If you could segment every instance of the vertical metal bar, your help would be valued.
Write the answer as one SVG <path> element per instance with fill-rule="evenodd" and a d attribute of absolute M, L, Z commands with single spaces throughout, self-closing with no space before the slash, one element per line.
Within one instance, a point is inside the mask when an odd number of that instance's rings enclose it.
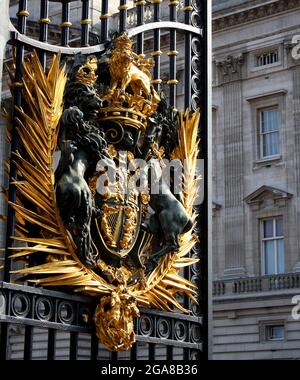
<path fill-rule="evenodd" d="M 154 57 L 155 65 L 153 71 L 153 77 L 152 84 L 153 84 L 156 91 L 160 91 L 160 83 L 161 85 L 162 81 L 160 78 L 160 73 L 161 57 L 162 53 L 161 48 L 161 33 L 160 29 L 155 29 L 154 32 L 154 50 L 152 53 L 153 59 Z M 160 20 L 160 5 L 162 2 L 162 0 L 152 0 L 153 8 L 153 21 L 155 22 L 159 22 Z"/>
<path fill-rule="evenodd" d="M 7 323 L 1 323 L 0 338 L 0 361 L 4 361 L 7 360 L 8 354 L 8 334 L 9 324 Z"/>
<path fill-rule="evenodd" d="M 77 360 L 78 348 L 78 332 L 71 331 L 70 334 L 70 355 L 69 353 L 70 360 Z"/>
<path fill-rule="evenodd" d="M 111 360 L 113 361 L 117 361 L 118 359 L 118 352 L 111 352 Z"/>
<path fill-rule="evenodd" d="M 48 328 L 48 339 L 47 356 L 47 360 L 54 360 L 55 358 L 55 340 L 56 332 L 55 330 L 50 328 L 49 330 Z"/>
<path fill-rule="evenodd" d="M 68 0 L 67 0 L 62 3 L 62 21 L 60 25 L 61 29 L 62 29 L 61 38 L 61 45 L 64 46 L 68 46 L 69 42 L 70 26 L 72 26 L 72 24 L 70 21 L 70 4 Z"/>
<path fill-rule="evenodd" d="M 176 108 L 176 88 L 178 81 L 176 78 L 176 58 L 178 54 L 176 47 L 176 29 L 170 29 L 170 51 L 168 52 L 170 68 L 169 69 L 169 79 L 167 83 L 170 87 L 169 88 L 169 101 L 171 107 Z M 177 11 L 176 7 L 177 7 L 180 1 L 174 0 L 169 0 L 169 17 L 170 21 L 175 22 L 177 21 Z"/>
<path fill-rule="evenodd" d="M 191 78 L 192 74 L 191 67 L 191 33 L 187 32 L 185 34 L 185 60 L 184 73 L 185 77 L 184 82 L 184 106 L 185 110 L 190 109 L 191 105 Z M 191 4 L 191 0 L 185 0 L 185 4 L 183 9 L 184 13 L 185 20 L 185 24 L 190 24 L 191 14 L 191 10 L 192 12 L 193 8 Z"/>
<path fill-rule="evenodd" d="M 167 348 L 167 360 L 168 360 L 172 361 L 173 359 L 173 346 L 168 345 Z"/>
<path fill-rule="evenodd" d="M 48 27 L 51 22 L 49 18 L 49 0 L 41 0 L 40 11 L 40 17 L 39 21 L 40 27 L 40 31 L 39 40 L 42 42 L 47 42 L 48 38 Z M 46 52 L 45 52 L 41 50 L 39 52 L 39 58 L 41 62 L 41 64 L 45 71 L 46 65 Z"/>
<path fill-rule="evenodd" d="M 13 84 L 14 88 L 13 92 L 14 100 L 14 106 L 21 107 L 22 91 L 22 66 L 24 58 L 24 45 L 18 42 L 16 48 L 16 61 L 15 80 Z M 10 279 L 11 261 L 8 256 L 8 248 L 12 246 L 13 242 L 11 238 L 14 234 L 14 226 L 15 222 L 13 209 L 8 205 L 6 240 L 6 253 L 4 263 L 4 281 L 9 283 Z M 26 19 L 29 15 L 27 8 L 27 0 L 20 0 L 19 5 L 19 9 L 17 15 L 18 19 L 17 28 L 20 33 L 25 34 L 26 30 Z M 16 199 L 16 187 L 10 183 L 17 178 L 17 171 L 16 167 L 13 163 L 13 160 L 10 160 L 9 188 L 8 195 L 8 201 L 14 203 Z M 18 144 L 16 129 L 15 114 L 13 116 L 11 147 L 11 156 L 17 150 Z"/>
<path fill-rule="evenodd" d="M 24 360 L 31 360 L 32 358 L 32 340 L 33 338 L 32 333 L 33 327 L 28 325 L 26 325 L 25 328 L 24 347 Z"/>
<path fill-rule="evenodd" d="M 184 361 L 189 361 L 190 359 L 190 349 L 188 348 L 184 348 L 184 350 L 183 357 Z"/>
<path fill-rule="evenodd" d="M 86 47 L 89 46 L 89 26 L 91 23 L 91 19 L 89 19 L 89 0 L 82 0 L 82 18 L 80 22 L 81 24 L 81 45 L 82 47 Z"/>
<path fill-rule="evenodd" d="M 127 0 L 120 0 L 120 4 L 118 8 L 119 12 L 119 33 L 122 33 L 126 31 L 127 17 L 127 11 L 128 7 Z"/>
<path fill-rule="evenodd" d="M 192 94 L 191 89 L 191 79 L 192 75 L 191 62 L 191 41 L 192 37 L 190 32 L 185 32 L 185 46 L 184 51 L 185 55 L 184 62 L 184 111 L 191 108 L 191 98 Z M 191 11 L 194 9 L 191 5 L 191 0 L 185 0 L 183 9 L 184 13 L 184 20 L 185 24 L 189 25 L 191 17 Z M 190 310 L 190 298 L 186 295 L 184 295 L 184 307 Z M 185 266 L 184 271 L 184 277 L 188 279 L 190 278 L 190 268 Z"/>
<path fill-rule="evenodd" d="M 203 28 L 205 68 L 204 72 L 205 80 L 205 99 L 204 99 L 206 106 L 206 149 L 205 154 L 206 156 L 205 175 L 207 179 L 205 191 L 207 195 L 206 200 L 206 214 L 207 218 L 206 231 L 206 243 L 204 256 L 206 257 L 204 264 L 205 275 L 203 279 L 202 286 L 200 283 L 200 290 L 203 285 L 206 292 L 206 295 L 204 301 L 204 309 L 203 328 L 205 332 L 204 342 L 204 355 L 206 360 L 210 360 L 212 356 L 212 335 L 213 331 L 212 322 L 213 318 L 212 301 L 212 198 L 212 140 L 212 104 L 211 67 L 211 60 L 212 62 L 211 51 L 212 25 L 212 4 L 211 0 L 207 0 L 203 9 L 204 24 Z"/>
<path fill-rule="evenodd" d="M 135 361 L 137 360 L 137 347 L 138 343 L 136 342 L 135 342 L 131 349 L 130 354 L 130 360 Z"/>
<path fill-rule="evenodd" d="M 108 0 L 102 0 L 101 14 L 99 18 L 100 18 L 101 22 L 101 41 L 102 43 L 108 40 L 108 20 L 110 16 L 110 15 L 108 12 Z"/>
<path fill-rule="evenodd" d="M 149 359 L 150 361 L 154 361 L 155 359 L 155 343 L 149 343 Z"/>
<path fill-rule="evenodd" d="M 203 350 L 199 353 L 201 360 L 207 360 L 209 355 L 208 343 L 209 319 L 210 286 L 209 283 L 209 262 L 211 255 L 211 131 L 208 127 L 209 119 L 209 115 L 211 111 L 210 98 L 208 95 L 209 87 L 208 77 L 210 61 L 209 62 L 208 43 L 210 33 L 208 30 L 209 26 L 211 1 L 201 0 L 194 7 L 194 11 L 198 17 L 194 19 L 201 20 L 201 26 L 203 30 L 203 35 L 201 39 L 202 53 L 194 52 L 195 57 L 201 59 L 202 71 L 192 69 L 193 73 L 192 82 L 199 79 L 202 86 L 199 90 L 196 85 L 192 86 L 193 109 L 200 108 L 201 116 L 199 135 L 200 142 L 199 147 L 200 152 L 199 159 L 204 159 L 204 179 L 203 183 L 204 189 L 204 200 L 202 204 L 196 208 L 198 213 L 199 239 L 200 239 L 199 250 L 200 265 L 199 284 L 200 291 L 199 298 L 199 313 L 203 318 L 203 324 L 200 326 L 203 346 Z M 195 36 L 192 41 L 197 38 Z M 199 20 L 196 24 L 199 25 Z"/>
<path fill-rule="evenodd" d="M 137 0 L 139 1 L 135 1 L 135 3 L 137 10 L 137 26 L 143 25 L 144 23 L 144 6 L 146 5 L 146 1 L 144 0 Z M 137 37 L 137 53 L 140 54 L 144 54 L 144 33 L 140 33 Z"/>
<path fill-rule="evenodd" d="M 91 337 L 91 360 L 97 360 L 99 348 L 99 342 L 97 337 L 95 333 L 96 332 L 94 332 Z"/>

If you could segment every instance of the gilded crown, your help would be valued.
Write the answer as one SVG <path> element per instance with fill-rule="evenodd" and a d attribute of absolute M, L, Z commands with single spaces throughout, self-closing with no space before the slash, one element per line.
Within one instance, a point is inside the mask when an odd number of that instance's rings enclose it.
<path fill-rule="evenodd" d="M 96 74 L 97 68 L 98 68 L 97 59 L 96 57 L 89 57 L 86 63 L 80 67 L 77 73 L 76 77 L 76 81 L 82 84 L 89 86 L 93 86 L 95 83 L 98 77 Z"/>
<path fill-rule="evenodd" d="M 114 44 L 117 49 L 131 50 L 133 45 L 133 41 L 128 37 L 127 33 L 123 33 L 123 34 L 115 39 Z"/>
<path fill-rule="evenodd" d="M 115 39 L 114 43 L 114 47 L 109 63 L 110 76 L 111 78 L 110 87 L 103 98 L 107 102 L 107 107 L 102 108 L 99 112 L 100 118 L 108 121 L 115 122 L 123 126 L 131 126 L 141 130 L 145 130 L 148 122 L 148 117 L 152 115 L 156 110 L 160 99 L 158 94 L 153 87 L 151 83 L 152 75 L 148 68 L 153 67 L 153 60 L 137 54 L 132 50 L 133 42 L 125 33 Z"/>

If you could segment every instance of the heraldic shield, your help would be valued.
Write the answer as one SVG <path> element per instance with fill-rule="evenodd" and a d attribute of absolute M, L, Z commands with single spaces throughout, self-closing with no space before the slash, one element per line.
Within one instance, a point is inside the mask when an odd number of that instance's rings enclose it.
<path fill-rule="evenodd" d="M 44 73 L 36 52 L 24 61 L 23 92 L 24 105 L 17 112 L 19 147 L 13 159 L 19 174 L 14 183 L 17 193 L 17 201 L 11 205 L 14 210 L 17 223 L 11 257 L 27 265 L 13 272 L 19 275 L 18 281 L 28 281 L 44 287 L 69 289 L 98 298 L 98 304 L 93 318 L 98 338 L 110 351 L 128 350 L 135 341 L 134 318 L 139 316 L 139 307 L 155 308 L 160 310 L 189 312 L 183 306 L 178 295 L 186 294 L 196 302 L 196 286 L 181 275 L 180 270 L 199 261 L 187 255 L 198 240 L 192 230 L 196 216 L 193 206 L 198 190 L 196 167 L 198 151 L 197 131 L 199 123 L 199 112 L 182 114 L 168 106 L 162 94 L 155 91 L 151 81 L 154 61 L 133 52 L 133 43 L 125 33 L 111 41 L 109 49 L 102 57 L 80 55 L 63 66 L 60 55 L 54 57 L 48 73 Z M 169 183 L 162 174 L 170 160 L 176 160 L 184 166 L 184 173 L 174 173 Z M 182 188 L 176 194 L 173 181 L 176 176 L 182 180 Z M 156 192 L 150 186 L 153 182 L 156 186 Z"/>

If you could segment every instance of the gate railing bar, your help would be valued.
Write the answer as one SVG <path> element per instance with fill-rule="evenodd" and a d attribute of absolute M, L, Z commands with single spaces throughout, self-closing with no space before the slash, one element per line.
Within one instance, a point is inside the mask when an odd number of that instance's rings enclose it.
<path fill-rule="evenodd" d="M 48 39 L 48 27 L 51 22 L 49 18 L 49 0 L 41 0 L 40 11 L 40 18 L 39 22 L 40 26 L 40 30 L 39 41 L 46 43 Z M 45 51 L 43 51 L 39 50 L 39 58 L 42 66 L 45 71 L 46 65 L 46 55 Z"/>
<path fill-rule="evenodd" d="M 109 11 L 108 4 L 108 0 L 102 0 L 101 15 L 99 16 L 101 23 L 101 41 L 102 43 L 108 40 L 108 20 L 110 16 Z"/>
<path fill-rule="evenodd" d="M 5 315 L 0 315 L 0 322 L 2 322 L 2 329 L 9 324 L 22 325 L 36 327 L 44 329 L 49 329 L 49 334 L 48 357 L 53 357 L 55 350 L 55 339 L 54 330 L 88 334 L 94 334 L 94 328 L 91 323 L 91 316 L 86 324 L 82 321 L 77 311 L 87 309 L 89 316 L 93 315 L 95 307 L 94 300 L 84 296 L 70 294 L 22 285 L 17 285 L 0 283 L 0 292 L 4 297 L 6 304 L 6 310 Z M 170 344 L 179 347 L 196 349 L 201 346 L 190 342 L 188 337 L 181 341 L 173 339 L 173 333 L 166 339 L 159 337 L 156 332 L 158 326 L 154 320 L 153 330 L 153 334 L 144 336 L 142 332 L 138 328 L 137 335 L 137 341 L 148 343 L 155 343 Z M 187 330 L 189 323 L 201 324 L 201 318 L 192 317 L 177 313 L 168 313 L 155 310 L 141 309 L 141 315 L 156 316 L 164 319 L 177 321 L 182 320 L 185 324 Z M 58 311 L 60 307 L 61 303 L 67 303 L 72 307 L 74 318 L 69 322 L 62 323 L 58 322 L 61 318 Z M 29 309 L 28 313 L 16 316 L 15 315 L 14 307 L 12 301 L 16 296 L 21 297 L 27 304 Z M 36 311 L 41 298 L 45 302 L 53 309 L 52 317 L 44 319 L 39 316 Z M 92 357 L 96 358 L 97 354 L 97 344 L 94 340 L 93 345 Z M 75 333 L 72 341 L 74 345 L 76 335 Z"/>
<path fill-rule="evenodd" d="M 152 344 L 161 344 L 163 345 L 189 349 L 198 350 L 202 351 L 203 347 L 203 343 L 195 343 L 178 341 L 176 340 L 158 337 L 154 337 L 142 336 L 139 335 L 137 338 L 137 341 Z"/>
<path fill-rule="evenodd" d="M 62 31 L 61 36 L 61 45 L 66 47 L 69 46 L 69 42 L 70 26 L 72 26 L 72 24 L 70 21 L 70 3 L 67 1 L 62 3 L 62 21 L 60 25 Z"/>
<path fill-rule="evenodd" d="M 91 337 L 91 360 L 97 360 L 99 348 L 99 344 L 98 339 L 95 333 L 96 332 L 94 332 Z"/>
<path fill-rule="evenodd" d="M 22 66 L 24 58 L 24 46 L 19 40 L 16 45 L 16 49 L 15 66 L 16 64 L 14 83 L 12 83 L 13 88 L 14 106 L 21 107 L 22 99 Z M 14 212 L 9 204 L 8 209 L 6 239 L 6 251 L 4 265 L 4 281 L 8 282 L 10 281 L 11 259 L 9 260 L 8 247 L 12 246 L 13 242 L 11 238 L 14 233 Z M 17 28 L 19 35 L 26 33 L 26 19 L 29 15 L 27 8 L 27 0 L 21 0 L 19 3 L 19 9 L 17 15 L 18 19 Z M 10 160 L 9 186 L 8 197 L 8 202 L 14 203 L 16 199 L 16 191 L 15 186 L 11 184 L 12 180 L 17 178 L 17 169 L 12 160 Z M 17 150 L 18 145 L 16 133 L 16 129 L 15 114 L 13 116 L 12 136 L 11 143 L 11 154 Z"/>
<path fill-rule="evenodd" d="M 190 350 L 188 348 L 184 348 L 184 350 L 183 357 L 184 361 L 189 361 L 190 359 Z"/>
<path fill-rule="evenodd" d="M 39 287 L 32 287 L 32 286 L 8 283 L 0 280 L 0 291 L 4 292 L 8 292 L 10 291 L 15 292 L 22 293 L 34 296 L 35 295 L 40 296 L 53 297 L 53 299 L 56 299 L 70 301 L 85 303 L 89 305 L 93 305 L 93 300 L 89 297 L 81 295 L 71 293 L 71 294 L 60 291 L 55 290 L 51 290 Z"/>
<path fill-rule="evenodd" d="M 18 41 L 27 46 L 38 49 L 44 50 L 50 53 L 56 53 L 60 52 L 65 55 L 74 55 L 78 53 L 85 54 L 94 54 L 103 52 L 106 48 L 106 44 L 102 43 L 98 45 L 82 48 L 68 47 L 52 45 L 50 44 L 41 42 L 19 33 L 11 23 L 10 27 L 11 33 L 11 38 L 10 43 L 13 43 L 14 41 Z M 183 31 L 188 31 L 196 35 L 201 35 L 202 33 L 200 29 L 187 25 L 177 22 L 161 21 L 159 22 L 154 22 L 145 24 L 132 29 L 128 29 L 128 36 L 131 38 L 136 36 L 140 33 L 146 32 L 151 30 L 164 29 L 179 29 Z"/>
<path fill-rule="evenodd" d="M 70 360 L 77 360 L 78 354 L 78 332 L 76 332 L 72 331 L 71 333 L 70 331 L 70 347 L 69 356 Z"/>
<path fill-rule="evenodd" d="M 149 346 L 148 353 L 148 357 L 150 361 L 154 361 L 155 359 L 155 352 L 156 346 L 155 348 L 155 343 L 149 343 L 148 346 Z"/>
<path fill-rule="evenodd" d="M 170 50 L 168 53 L 170 66 L 169 71 L 169 79 L 167 83 L 169 86 L 169 102 L 171 107 L 176 108 L 176 90 L 178 82 L 176 75 L 176 59 L 178 52 L 176 49 L 176 30 L 171 28 L 169 32 L 170 34 Z M 169 18 L 171 22 L 177 22 L 177 11 L 176 7 L 177 7 L 180 1 L 174 0 L 169 0 Z"/>
<path fill-rule="evenodd" d="M 203 38 L 200 42 L 198 48 L 194 48 L 193 59 L 201 60 L 203 64 L 200 69 L 196 67 L 192 68 L 194 74 L 192 77 L 193 93 L 195 106 L 200 107 L 201 117 L 199 132 L 200 143 L 199 146 L 200 151 L 199 158 L 204 160 L 204 175 L 205 181 L 203 181 L 204 193 L 204 200 L 198 209 L 199 213 L 198 222 L 199 228 L 200 248 L 198 252 L 201 264 L 201 269 L 197 279 L 201 292 L 198 296 L 199 300 L 199 312 L 203 317 L 203 323 L 200 327 L 201 335 L 203 343 L 203 349 L 200 354 L 200 359 L 207 360 L 209 354 L 208 349 L 209 309 L 212 310 L 209 306 L 209 267 L 209 262 L 211 255 L 211 158 L 211 130 L 209 127 L 210 114 L 211 110 L 210 99 L 208 95 L 209 87 L 208 78 L 210 61 L 208 48 L 209 32 L 208 34 L 209 25 L 211 0 L 202 0 L 194 4 L 194 22 L 192 17 L 192 24 L 198 25 L 200 20 L 203 31 Z M 198 40 L 194 36 L 193 40 Z"/>
<path fill-rule="evenodd" d="M 39 328 L 49 328 L 62 331 L 78 332 L 83 333 L 92 333 L 93 328 L 91 326 L 89 327 L 68 324 L 57 322 L 52 322 L 48 321 L 46 322 L 35 319 L 27 318 L 28 317 L 23 318 L 12 316 L 2 316 L 0 320 L 0 322 L 6 324 L 6 323 L 10 323 L 18 325 L 28 325 Z M 1 334 L 2 336 L 2 331 Z"/>
<path fill-rule="evenodd" d="M 184 83 L 184 109 L 190 109 L 191 105 L 191 50 L 191 33 L 187 32 L 185 34 L 185 60 Z M 184 10 L 185 24 L 190 25 L 191 11 L 194 9 L 191 5 L 191 0 L 185 0 L 185 5 L 183 9 Z"/>
<path fill-rule="evenodd" d="M 118 352 L 111 352 L 111 360 L 113 361 L 117 361 L 118 359 Z"/>
<path fill-rule="evenodd" d="M 80 22 L 81 26 L 81 45 L 82 47 L 86 47 L 89 46 L 89 25 L 91 24 L 91 20 L 89 17 L 89 11 L 90 1 L 88 0 L 82 0 L 82 18 Z"/>
<path fill-rule="evenodd" d="M 167 349 L 167 355 L 166 357 L 168 361 L 169 359 L 169 361 L 173 360 L 173 346 L 169 346 L 168 344 Z"/>
<path fill-rule="evenodd" d="M 205 334 L 204 338 L 205 350 L 205 359 L 212 359 L 213 319 L 212 290 L 212 205 L 211 193 L 212 183 L 212 93 L 211 95 L 212 88 L 211 84 L 212 76 L 211 69 L 212 40 L 211 42 L 212 34 L 212 0 L 207 0 L 204 10 L 205 23 L 204 24 L 205 31 L 204 32 L 205 43 L 204 47 L 205 67 L 205 73 L 206 97 L 205 101 L 207 109 L 206 113 L 207 113 L 206 123 L 207 129 L 207 148 L 206 152 L 207 162 L 206 173 L 207 179 L 206 184 L 207 188 L 206 189 L 208 197 L 207 202 L 207 244 L 206 261 L 204 262 L 206 275 L 205 282 L 207 287 L 203 289 L 206 293 L 205 307 L 206 311 L 204 318 L 204 328 Z"/>
<path fill-rule="evenodd" d="M 154 59 L 155 63 L 155 65 L 153 71 L 153 80 L 152 82 L 156 91 L 159 91 L 162 81 L 160 77 L 161 57 L 162 53 L 161 48 L 161 33 L 160 28 L 154 30 L 154 43 L 152 55 Z M 152 0 L 153 8 L 154 12 L 153 13 L 153 19 L 154 23 L 158 23 L 161 24 L 160 17 L 160 11 L 161 13 L 160 5 L 162 1 L 163 0 Z"/>
<path fill-rule="evenodd" d="M 146 1 L 144 0 L 139 0 L 135 2 L 135 3 L 137 10 L 137 26 L 143 25 L 144 23 L 144 7 L 146 3 Z M 143 54 L 144 52 L 144 33 L 140 33 L 137 37 L 137 54 Z"/>
<path fill-rule="evenodd" d="M 130 360 L 135 361 L 137 360 L 137 343 L 134 343 L 134 344 L 131 349 L 130 352 Z"/>
<path fill-rule="evenodd" d="M 32 347 L 33 337 L 32 333 L 33 327 L 29 325 L 26 325 L 25 328 L 24 347 L 24 360 L 31 360 L 32 358 Z"/>
<path fill-rule="evenodd" d="M 120 0 L 120 4 L 118 8 L 119 12 L 119 33 L 125 32 L 126 30 L 127 15 L 127 11 L 128 7 L 127 0 Z"/>
<path fill-rule="evenodd" d="M 180 313 L 173 312 L 168 314 L 168 317 L 172 319 L 181 320 L 187 321 L 195 323 L 199 323 L 202 324 L 202 317 L 200 316 L 193 316 Z M 147 309 L 141 308 L 141 312 L 146 314 L 155 316 L 160 317 L 160 316 L 164 317 L 166 315 L 165 312 L 158 310 Z"/>
<path fill-rule="evenodd" d="M 55 358 L 55 344 L 56 330 L 51 328 L 49 328 L 48 331 L 47 349 L 47 360 L 54 360 Z"/>
<path fill-rule="evenodd" d="M 184 42 L 184 51 L 185 55 L 184 62 L 185 62 L 184 69 L 184 113 L 187 109 L 190 110 L 191 106 L 191 79 L 192 75 L 191 62 L 191 42 L 192 36 L 190 32 L 186 32 Z M 191 13 L 193 9 L 191 5 L 191 0 L 185 0 L 183 9 L 184 13 L 184 21 L 186 25 L 190 25 Z M 185 308 L 190 309 L 190 300 L 188 296 L 184 295 L 183 303 Z M 190 278 L 191 272 L 190 267 L 184 267 L 184 278 Z"/>

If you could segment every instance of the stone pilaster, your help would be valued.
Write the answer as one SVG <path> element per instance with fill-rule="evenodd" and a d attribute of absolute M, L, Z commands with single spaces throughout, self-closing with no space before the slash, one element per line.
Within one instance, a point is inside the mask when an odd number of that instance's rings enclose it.
<path fill-rule="evenodd" d="M 296 205 L 296 225 L 300 226 L 299 225 L 300 221 L 300 65 L 296 64 L 292 69 L 293 75 L 293 99 L 294 125 L 295 157 L 295 169 L 296 191 L 296 198 L 297 196 Z M 297 237 L 297 242 L 298 262 L 294 268 L 295 271 L 300 272 L 300 238 L 298 232 Z"/>
<path fill-rule="evenodd" d="M 229 56 L 221 61 L 217 61 L 216 64 L 218 71 L 218 84 L 223 86 L 224 116 L 224 169 L 225 191 L 224 218 L 225 224 L 224 228 L 225 234 L 225 267 L 224 276 L 233 277 L 243 276 L 245 272 L 244 264 L 245 260 L 244 233 L 244 209 L 243 200 L 244 196 L 243 179 L 243 139 L 242 116 L 242 84 L 244 57 L 243 55 L 234 56 Z"/>

